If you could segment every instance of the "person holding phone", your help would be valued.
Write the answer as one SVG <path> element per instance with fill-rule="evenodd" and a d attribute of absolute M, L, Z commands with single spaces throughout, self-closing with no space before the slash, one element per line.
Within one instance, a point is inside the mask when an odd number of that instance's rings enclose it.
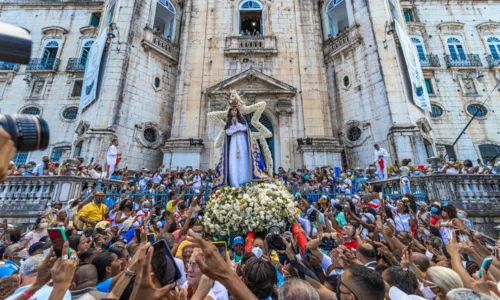
<path fill-rule="evenodd" d="M 102 191 L 95 192 L 94 201 L 90 203 L 83 207 L 79 214 L 79 220 L 84 224 L 84 228 L 90 227 L 94 227 L 97 223 L 105 218 L 108 212 L 107 207 L 103 204 L 105 195 Z"/>

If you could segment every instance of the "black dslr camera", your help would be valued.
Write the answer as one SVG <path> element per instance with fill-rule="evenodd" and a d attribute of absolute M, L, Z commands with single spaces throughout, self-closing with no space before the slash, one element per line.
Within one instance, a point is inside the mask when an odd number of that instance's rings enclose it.
<path fill-rule="evenodd" d="M 282 239 L 283 238 L 285 238 L 291 244 L 291 240 L 289 236 L 281 233 L 281 229 L 277 226 L 273 225 L 268 228 L 268 234 L 266 238 L 269 250 L 270 249 L 278 251 L 281 250 L 286 250 L 286 246 Z"/>
<path fill-rule="evenodd" d="M 23 152 L 47 149 L 49 142 L 50 136 L 47 122 L 37 116 L 27 115 L 0 115 L 0 126 L 9 133 L 16 149 Z M 23 64 L 28 64 L 30 60 L 32 43 L 31 38 L 27 30 L 8 24 L 0 22 L 0 61 Z"/>

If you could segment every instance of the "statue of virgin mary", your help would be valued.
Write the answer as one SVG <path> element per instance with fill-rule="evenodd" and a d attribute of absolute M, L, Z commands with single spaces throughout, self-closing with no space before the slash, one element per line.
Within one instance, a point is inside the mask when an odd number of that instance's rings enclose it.
<path fill-rule="evenodd" d="M 239 103 L 232 95 L 229 109 L 225 118 L 224 134 L 224 140 L 222 148 L 222 152 L 217 166 L 215 170 L 216 174 L 213 189 L 216 189 L 229 183 L 231 187 L 239 188 L 244 184 L 253 181 L 264 181 L 270 179 L 265 171 L 266 165 L 256 140 L 252 138 L 252 133 L 248 124 L 238 108 Z"/>

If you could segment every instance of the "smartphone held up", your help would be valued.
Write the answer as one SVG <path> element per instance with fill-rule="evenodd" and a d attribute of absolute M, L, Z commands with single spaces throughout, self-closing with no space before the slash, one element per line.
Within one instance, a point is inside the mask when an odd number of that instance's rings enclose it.
<path fill-rule="evenodd" d="M 175 282 L 181 278 L 181 274 L 172 254 L 165 240 L 160 240 L 151 246 L 155 249 L 154 250 L 151 265 L 154 273 L 161 285 L 164 286 Z"/>

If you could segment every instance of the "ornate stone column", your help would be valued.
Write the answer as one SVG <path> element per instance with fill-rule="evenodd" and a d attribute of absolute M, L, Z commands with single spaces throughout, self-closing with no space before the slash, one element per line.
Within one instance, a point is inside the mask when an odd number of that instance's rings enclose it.
<path fill-rule="evenodd" d="M 274 149 L 279 151 L 280 156 L 280 161 L 277 161 L 274 163 L 276 171 L 280 166 L 286 170 L 291 167 L 295 167 L 294 149 L 294 144 L 292 126 L 292 121 L 291 117 L 293 113 L 292 103 L 289 95 L 283 95 L 279 94 L 275 96 L 278 98 L 277 102 L 275 106 L 275 111 L 278 117 L 277 131 L 279 134 L 279 136 L 275 138 L 275 142 L 279 138 L 279 149 Z"/>

